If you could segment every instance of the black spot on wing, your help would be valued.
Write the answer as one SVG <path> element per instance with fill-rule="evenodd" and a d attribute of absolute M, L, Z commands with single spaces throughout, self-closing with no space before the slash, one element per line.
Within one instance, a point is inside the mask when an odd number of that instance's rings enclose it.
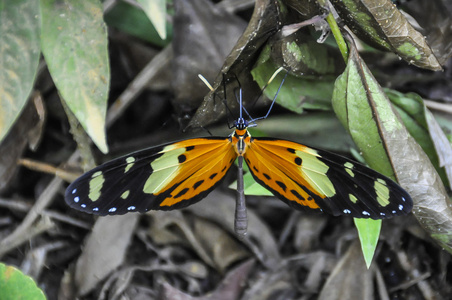
<path fill-rule="evenodd" d="M 201 180 L 197 182 L 196 182 L 193 187 L 194 191 L 195 190 L 205 181 L 203 180 Z"/>
<path fill-rule="evenodd" d="M 189 188 L 185 188 L 181 190 L 178 194 L 174 196 L 175 199 L 179 198 L 186 194 L 189 190 Z"/>
<path fill-rule="evenodd" d="M 305 201 L 306 199 L 302 196 L 295 190 L 291 190 L 290 192 L 296 197 L 298 197 L 296 198 L 302 201 Z"/>
<path fill-rule="evenodd" d="M 281 189 L 285 192 L 287 188 L 285 184 L 283 182 L 279 181 L 275 181 L 278 186 L 282 188 Z"/>
<path fill-rule="evenodd" d="M 186 160 L 186 156 L 183 154 L 182 154 L 178 156 L 178 162 L 181 163 L 185 162 Z"/>
<path fill-rule="evenodd" d="M 302 159 L 300 157 L 296 157 L 294 161 L 296 165 L 297 164 L 299 166 L 303 165 L 302 164 Z"/>

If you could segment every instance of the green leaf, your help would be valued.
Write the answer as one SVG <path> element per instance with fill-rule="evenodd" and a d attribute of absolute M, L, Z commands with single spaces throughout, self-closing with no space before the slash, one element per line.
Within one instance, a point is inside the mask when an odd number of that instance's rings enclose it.
<path fill-rule="evenodd" d="M 41 0 L 42 30 L 41 34 L 42 50 L 52 77 L 59 92 L 62 97 L 88 134 L 103 153 L 108 152 L 105 134 L 105 121 L 110 78 L 106 27 L 102 17 L 102 5 L 98 0 L 76 1 L 69 1 Z"/>
<path fill-rule="evenodd" d="M 160 47 L 164 47 L 171 41 L 172 35 L 172 31 L 171 26 L 167 23 L 165 24 L 166 28 L 165 31 L 166 39 L 162 39 L 156 29 L 155 24 L 152 23 L 144 11 L 128 3 L 120 1 L 116 3 L 111 10 L 108 11 L 105 16 L 105 21 L 107 24 L 127 33 Z"/>
<path fill-rule="evenodd" d="M 7 266 L 0 262 L 0 299 L 5 300 L 29 299 L 38 300 L 46 298 L 42 290 L 38 288 L 32 278 L 23 274 L 20 270 L 12 266 Z"/>
<path fill-rule="evenodd" d="M 371 263 L 374 256 L 379 237 L 382 222 L 381 220 L 363 219 L 354 218 L 355 225 L 358 231 L 359 238 L 361 243 L 362 252 L 368 269 L 370 268 Z"/>
<path fill-rule="evenodd" d="M 336 81 L 332 100 L 333 108 L 342 124 L 350 133 L 354 141 L 362 153 L 367 163 L 381 173 L 395 179 L 394 173 L 387 153 L 381 138 L 379 125 L 369 102 L 372 97 L 372 101 L 381 102 L 382 114 L 393 113 L 385 95 L 367 68 L 364 63 L 356 52 L 351 52 L 349 60 L 345 71 Z M 388 121 L 387 126 L 403 126 L 393 121 Z"/>
<path fill-rule="evenodd" d="M 156 29 L 162 40 L 165 40 L 167 36 L 166 27 L 166 0 L 137 0 L 137 2 L 141 4 L 145 13 L 153 24 L 155 29 Z"/>
<path fill-rule="evenodd" d="M 371 167 L 392 178 L 397 178 L 398 182 L 411 196 L 414 202 L 413 213 L 424 229 L 443 247 L 452 253 L 452 211 L 449 198 L 442 182 L 427 156 L 422 149 L 409 134 L 398 115 L 393 109 L 383 90 L 373 76 L 353 45 L 351 45 L 349 58 L 346 70 L 336 81 L 333 96 L 333 107 L 340 120 L 348 130 L 364 157 Z"/>
<path fill-rule="evenodd" d="M 283 85 L 280 90 L 277 97 L 276 102 L 282 106 L 297 113 L 302 113 L 305 108 L 312 109 L 320 109 L 327 110 L 331 109 L 331 99 L 333 88 L 334 76 L 323 76 L 319 77 L 315 76 L 297 77 L 290 74 L 286 77 Z M 278 67 L 264 50 L 256 66 L 251 72 L 253 78 L 258 84 L 262 88 L 266 85 Z M 270 99 L 274 98 L 285 75 L 285 71 L 281 71 L 264 90 L 265 96 Z"/>
<path fill-rule="evenodd" d="M 0 0 L 0 96 L 0 141 L 2 141 L 24 108 L 31 91 L 37 71 L 40 55 L 39 34 L 40 30 L 39 9 L 39 2 L 35 1 L 19 0 L 15 1 L 9 0 Z"/>

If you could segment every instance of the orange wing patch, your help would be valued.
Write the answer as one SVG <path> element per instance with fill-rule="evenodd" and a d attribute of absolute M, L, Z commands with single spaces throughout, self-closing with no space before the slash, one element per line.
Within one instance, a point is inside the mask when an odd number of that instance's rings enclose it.
<path fill-rule="evenodd" d="M 224 143 L 205 143 L 204 141 L 199 143 L 193 143 L 193 140 L 187 141 L 183 141 L 173 146 L 181 146 L 188 149 L 178 157 L 179 165 L 178 163 L 177 175 L 173 180 L 169 182 L 167 186 L 162 192 L 172 187 L 175 187 L 169 196 L 160 203 L 160 206 L 172 206 L 179 202 L 193 198 L 199 194 L 210 190 L 215 187 L 224 176 L 231 166 L 237 156 L 234 149 L 228 139 L 225 139 Z"/>
<path fill-rule="evenodd" d="M 299 205 L 313 209 L 320 209 L 315 199 L 324 198 L 329 191 L 322 191 L 309 176 L 312 170 L 304 171 L 301 166 L 302 162 L 295 152 L 295 145 L 299 151 L 301 145 L 286 141 L 279 140 L 275 141 L 259 139 L 252 139 L 248 148 L 244 156 L 247 163 L 254 178 L 265 187 L 271 191 L 278 197 L 289 204 L 300 209 Z M 312 163 L 315 163 L 315 156 L 309 154 Z M 315 176 L 319 175 L 314 171 Z"/>

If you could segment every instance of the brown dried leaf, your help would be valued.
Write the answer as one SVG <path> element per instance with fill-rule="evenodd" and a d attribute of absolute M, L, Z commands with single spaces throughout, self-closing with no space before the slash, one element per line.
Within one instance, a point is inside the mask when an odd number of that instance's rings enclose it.
<path fill-rule="evenodd" d="M 40 94 L 35 93 L 24 109 L 3 141 L 0 146 L 0 191 L 8 186 L 17 169 L 17 161 L 22 155 L 28 144 L 31 149 L 35 149 L 39 143 L 42 134 L 42 130 L 46 119 L 46 114 L 43 102 Z"/>
<path fill-rule="evenodd" d="M 271 232 L 267 227 L 252 210 L 248 209 L 248 225 L 247 238 L 243 241 L 254 253 L 261 262 L 269 268 L 275 268 L 281 259 L 277 244 Z M 222 225 L 222 227 L 228 229 L 232 235 L 234 232 L 234 225 L 233 225 L 235 213 L 235 200 L 234 198 L 214 190 L 202 202 L 188 207 L 187 209 L 194 214 Z"/>
<path fill-rule="evenodd" d="M 237 76 L 243 88 L 243 102 L 255 100 L 250 95 L 256 95 L 259 89 L 249 76 L 251 70 L 260 51 L 260 49 L 271 36 L 277 31 L 277 27 L 280 22 L 280 9 L 278 1 L 270 0 L 257 0 L 255 6 L 254 11 L 247 28 L 237 42 L 224 63 L 220 73 L 215 80 L 213 85 L 213 90 L 204 98 L 204 102 L 197 111 L 190 122 L 189 127 L 201 127 L 212 123 L 226 115 L 226 109 L 224 104 L 219 100 L 214 101 L 214 95 L 223 92 L 222 83 L 223 73 Z M 237 109 L 237 102 L 234 96 L 233 89 L 237 86 L 234 78 L 232 84 L 227 86 L 227 105 L 232 110 Z"/>
<path fill-rule="evenodd" d="M 450 0 L 432 0 L 428 1 L 407 1 L 403 6 L 403 10 L 405 11 L 415 18 L 422 28 L 421 31 L 425 36 L 436 57 L 437 57 L 441 65 L 444 65 L 448 59 L 452 56 L 452 21 L 451 17 L 452 13 L 452 6 Z"/>
<path fill-rule="evenodd" d="M 173 78 L 172 83 L 175 93 L 174 106 L 180 108 L 184 111 L 189 111 L 198 107 L 202 99 L 208 90 L 202 81 L 198 79 L 198 74 L 202 74 L 208 81 L 213 81 L 226 57 L 242 33 L 246 26 L 245 22 L 241 19 L 234 15 L 216 7 L 211 1 L 201 0 L 195 1 L 175 0 L 174 5 L 175 12 L 174 19 L 174 26 L 173 51 L 174 59 L 172 64 L 173 70 Z"/>
<path fill-rule="evenodd" d="M 239 299 L 245 286 L 243 283 L 247 281 L 250 273 L 254 266 L 255 262 L 254 260 L 248 260 L 237 267 L 231 270 L 225 277 L 219 286 L 213 291 L 204 296 L 198 297 L 194 297 L 187 294 L 173 287 L 168 283 L 164 283 L 163 286 L 162 299 L 175 299 L 198 300 L 232 300 Z"/>
<path fill-rule="evenodd" d="M 75 279 L 79 295 L 83 295 L 88 293 L 97 286 L 98 283 L 123 263 L 127 249 L 130 243 L 131 238 L 139 217 L 138 213 L 121 216 L 111 216 L 99 218 L 96 222 L 83 250 L 82 254 L 77 261 L 75 273 Z"/>
<path fill-rule="evenodd" d="M 366 264 L 361 254 L 360 242 L 356 241 L 351 244 L 347 252 L 338 263 L 324 285 L 318 299 L 320 300 L 349 299 L 358 299 L 369 300 L 373 298 L 372 270 L 367 270 Z"/>
<path fill-rule="evenodd" d="M 250 253 L 240 244 L 226 231 L 213 223 L 202 218 L 196 218 L 194 224 L 194 230 L 196 235 L 203 246 L 207 253 L 209 253 L 221 273 L 222 273 L 232 265 L 250 256 Z"/>
<path fill-rule="evenodd" d="M 396 53 L 406 61 L 419 67 L 436 71 L 442 70 L 442 68 L 422 34 L 415 29 L 413 27 L 390 0 L 331 0 L 339 15 L 352 30 L 359 37 L 370 44 Z"/>

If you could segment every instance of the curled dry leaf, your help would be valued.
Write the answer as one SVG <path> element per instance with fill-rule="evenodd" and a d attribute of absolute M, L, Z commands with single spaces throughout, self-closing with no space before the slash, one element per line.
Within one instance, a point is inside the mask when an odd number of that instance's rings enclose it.
<path fill-rule="evenodd" d="M 199 108 L 189 124 L 189 127 L 202 127 L 218 120 L 226 115 L 226 110 L 225 106 L 221 101 L 215 100 L 215 95 L 223 93 L 222 79 L 223 81 L 222 73 L 229 74 L 232 79 L 231 85 L 227 85 L 227 105 L 232 110 L 236 109 L 238 106 L 233 89 L 237 86 L 234 76 L 237 76 L 242 86 L 247 88 L 243 90 L 243 96 L 244 104 L 254 100 L 254 97 L 248 95 L 258 95 L 259 89 L 248 75 L 259 54 L 261 48 L 268 39 L 271 36 L 277 31 L 281 16 L 280 5 L 279 1 L 267 0 L 257 0 L 255 6 L 253 14 L 246 29 L 235 45 L 224 63 L 220 73 L 215 80 L 212 86 L 213 90 L 204 98 L 204 102 Z"/>
<path fill-rule="evenodd" d="M 175 12 L 174 19 L 174 27 L 173 50 L 174 59 L 172 63 L 173 77 L 172 84 L 175 94 L 174 107 L 189 111 L 198 107 L 208 90 L 202 81 L 198 79 L 198 74 L 202 75 L 209 81 L 213 81 L 224 60 L 246 27 L 246 22 L 234 15 L 216 7 L 211 1 L 202 0 L 196 1 L 175 0 L 174 5 Z"/>
<path fill-rule="evenodd" d="M 442 70 L 442 68 L 423 35 L 412 26 L 405 17 L 390 0 L 331 0 L 339 15 L 356 35 L 373 46 L 394 52 L 408 62 L 419 67 L 436 71 Z"/>
<path fill-rule="evenodd" d="M 427 40 L 435 55 L 438 59 L 441 65 L 444 65 L 448 59 L 452 56 L 452 20 L 450 16 L 452 15 L 452 6 L 450 0 L 434 0 L 430 1 L 406 1 L 403 6 L 403 10 L 407 12 L 416 19 L 416 20 L 420 25 Z"/>
<path fill-rule="evenodd" d="M 424 103 L 423 99 L 418 95 L 414 93 L 403 94 L 393 90 L 386 89 L 385 92 L 394 105 L 411 135 L 415 138 L 417 142 L 428 156 L 430 160 L 435 167 L 443 182 L 447 186 L 452 186 L 452 148 L 445 134 L 434 117 Z"/>

